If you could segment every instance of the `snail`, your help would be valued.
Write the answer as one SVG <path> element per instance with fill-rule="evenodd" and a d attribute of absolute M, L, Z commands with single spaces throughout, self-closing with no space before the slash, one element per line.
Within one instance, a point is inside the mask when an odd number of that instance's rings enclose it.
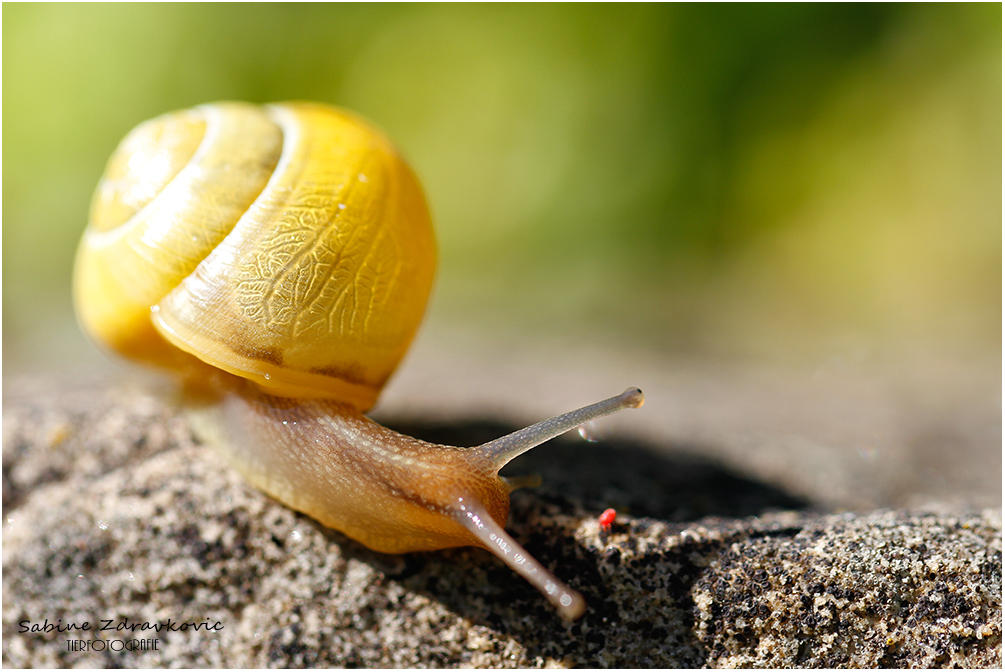
<path fill-rule="evenodd" d="M 519 454 L 592 419 L 644 403 L 637 388 L 473 448 L 434 445 L 394 432 L 365 417 L 416 333 L 433 283 L 436 252 L 430 215 L 419 182 L 391 144 L 369 124 L 347 111 L 311 102 L 264 105 L 225 102 L 170 113 L 141 124 L 118 145 L 97 188 L 74 268 L 74 298 L 80 324 L 93 341 L 124 357 L 172 371 L 182 381 L 199 436 L 223 449 L 232 464 L 266 494 L 381 553 L 401 553 L 470 545 L 486 548 L 539 589 L 565 619 L 579 618 L 586 606 L 581 596 L 545 569 L 504 530 L 511 491 L 530 480 L 500 478 L 498 470 Z"/>

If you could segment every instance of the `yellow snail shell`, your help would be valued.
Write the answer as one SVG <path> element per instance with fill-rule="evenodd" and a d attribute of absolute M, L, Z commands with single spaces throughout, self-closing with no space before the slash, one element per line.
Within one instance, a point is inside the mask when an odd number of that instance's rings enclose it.
<path fill-rule="evenodd" d="M 220 102 L 164 115 L 140 125 L 119 144 L 98 187 L 75 267 L 74 296 L 80 323 L 92 338 L 125 357 L 175 370 L 193 393 L 194 425 L 203 438 L 223 448 L 233 464 L 255 485 L 282 502 L 378 551 L 396 553 L 470 545 L 486 547 L 540 589 L 566 619 L 579 617 L 586 606 L 579 594 L 562 584 L 504 531 L 511 490 L 525 482 L 500 478 L 497 471 L 518 454 L 590 420 L 644 402 L 637 389 L 470 449 L 430 444 L 391 431 L 364 417 L 404 354 L 422 319 L 435 271 L 435 246 L 429 213 L 419 182 L 389 142 L 363 120 L 343 110 L 309 102 L 261 106 Z"/>
<path fill-rule="evenodd" d="M 140 125 L 119 145 L 98 188 L 76 268 L 77 307 L 85 329 L 127 357 L 156 362 L 176 360 L 175 347 L 223 370 L 248 379 L 277 395 L 300 397 L 320 396 L 352 402 L 367 411 L 405 352 L 421 321 L 435 271 L 435 249 L 431 222 L 419 183 L 391 145 L 365 123 L 345 112 L 314 104 L 291 104 L 262 107 L 225 102 L 166 115 Z"/>

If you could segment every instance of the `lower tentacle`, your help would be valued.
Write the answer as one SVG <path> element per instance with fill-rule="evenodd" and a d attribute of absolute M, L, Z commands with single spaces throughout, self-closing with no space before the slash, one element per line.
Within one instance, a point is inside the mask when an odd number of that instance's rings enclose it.
<path fill-rule="evenodd" d="M 479 539 L 482 545 L 498 557 L 512 569 L 539 590 L 564 619 L 571 621 L 580 617 L 585 611 L 586 604 L 582 596 L 562 582 L 536 560 L 492 518 L 478 501 L 468 497 L 458 497 L 455 512 L 456 519 Z"/>

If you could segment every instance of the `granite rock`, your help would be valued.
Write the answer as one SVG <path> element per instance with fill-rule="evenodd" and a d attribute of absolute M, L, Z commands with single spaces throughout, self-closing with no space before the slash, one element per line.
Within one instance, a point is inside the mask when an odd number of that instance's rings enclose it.
<path fill-rule="evenodd" d="M 561 442 L 531 452 L 515 471 L 541 471 L 543 487 L 514 494 L 509 528 L 530 552 L 585 595 L 589 611 L 576 623 L 562 622 L 539 595 L 487 552 L 473 548 L 397 556 L 379 555 L 260 494 L 225 465 L 212 449 L 198 444 L 165 396 L 144 388 L 99 384 L 58 387 L 47 381 L 26 381 L 5 399 L 3 425 L 3 664 L 20 667 L 444 667 L 592 667 L 743 666 L 802 667 L 1001 666 L 1001 510 L 880 510 L 858 514 L 823 512 L 791 494 L 671 449 L 655 453 L 635 441 L 608 440 L 604 445 Z M 481 420 L 447 425 L 402 427 L 428 438 L 472 443 L 509 428 Z M 601 530 L 596 515 L 609 505 L 622 512 L 610 530 Z M 23 625 L 59 625 L 62 630 L 22 633 Z M 156 643 L 156 650 L 128 650 L 134 641 Z M 65 631 L 66 625 L 86 622 L 91 631 Z M 95 633 L 104 623 L 121 629 Z"/>

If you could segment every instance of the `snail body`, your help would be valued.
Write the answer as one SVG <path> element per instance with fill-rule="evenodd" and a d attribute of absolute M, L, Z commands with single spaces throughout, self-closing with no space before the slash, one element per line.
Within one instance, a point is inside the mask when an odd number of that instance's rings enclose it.
<path fill-rule="evenodd" d="M 343 110 L 306 102 L 261 106 L 223 102 L 164 115 L 134 128 L 114 153 L 97 190 L 75 267 L 74 294 L 79 320 L 90 337 L 122 356 L 175 371 L 191 394 L 194 424 L 200 436 L 220 447 L 248 480 L 271 496 L 380 552 L 399 553 L 471 545 L 488 548 L 542 591 L 565 618 L 577 618 L 585 607 L 582 598 L 555 578 L 504 531 L 510 491 L 519 485 L 497 476 L 500 468 L 520 453 L 596 417 L 643 404 L 638 389 L 546 421 L 475 448 L 433 445 L 386 429 L 365 417 L 413 338 L 424 312 L 435 270 L 435 247 L 429 211 L 417 179 L 387 140 L 365 122 Z"/>

